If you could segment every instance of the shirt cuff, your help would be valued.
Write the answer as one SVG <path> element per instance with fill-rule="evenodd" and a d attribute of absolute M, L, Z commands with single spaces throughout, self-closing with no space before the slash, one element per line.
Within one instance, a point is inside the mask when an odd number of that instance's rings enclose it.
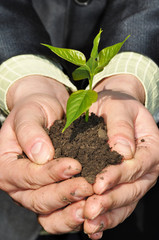
<path fill-rule="evenodd" d="M 19 55 L 11 58 L 4 62 L 0 65 L 0 105 L 1 109 L 5 112 L 8 112 L 8 110 L 6 102 L 6 95 L 9 88 L 14 82 L 26 76 L 33 75 L 41 75 L 52 78 L 60 82 L 70 89 L 72 91 L 76 91 L 76 87 L 72 84 L 68 77 L 68 76 L 63 73 L 61 65 L 45 58 L 45 57 L 34 55 L 27 54 L 29 55 Z"/>
<path fill-rule="evenodd" d="M 145 100 L 145 106 L 153 116 L 159 107 L 159 69 L 157 65 L 149 58 L 140 54 L 132 52 L 124 52 L 116 55 L 104 69 L 104 70 L 97 74 L 94 78 L 93 83 L 93 87 L 102 79 L 113 75 L 120 74 L 131 74 L 138 78 L 142 84 L 144 88 L 146 97 Z"/>

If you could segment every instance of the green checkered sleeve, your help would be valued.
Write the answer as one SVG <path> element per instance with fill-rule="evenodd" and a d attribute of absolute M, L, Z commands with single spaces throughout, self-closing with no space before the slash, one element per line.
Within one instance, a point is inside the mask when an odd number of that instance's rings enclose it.
<path fill-rule="evenodd" d="M 1 109 L 5 112 L 9 112 L 8 111 L 6 100 L 6 95 L 9 88 L 14 82 L 26 76 L 33 75 L 41 75 L 55 79 L 60 82 L 69 87 L 71 91 L 75 91 L 76 90 L 75 86 L 71 83 L 67 75 L 64 74 L 60 65 L 45 58 L 40 56 L 32 55 L 20 55 L 11 58 L 0 65 L 0 105 Z"/>
<path fill-rule="evenodd" d="M 155 114 L 156 109 L 159 109 L 159 93 L 158 89 L 159 79 L 159 69 L 157 65 L 149 58 L 140 54 L 132 52 L 122 52 L 124 53 L 117 54 L 104 69 L 103 71 L 94 76 L 93 87 L 104 78 L 115 75 L 120 74 L 131 74 L 135 76 L 140 80 L 144 87 L 146 96 L 146 100 L 145 105 L 151 113 L 151 114 Z M 21 55 L 9 59 L 0 66 L 0 107 L 7 112 L 6 95 L 9 88 L 14 82 L 23 77 L 30 75 L 41 75 L 53 78 L 62 83 L 72 91 L 76 91 L 76 87 L 71 83 L 67 75 L 63 73 L 61 66 L 45 58 L 40 56 L 30 55 Z"/>
<path fill-rule="evenodd" d="M 153 115 L 159 107 L 159 69 L 157 65 L 149 58 L 140 54 L 132 52 L 124 52 L 117 55 L 116 55 L 104 69 L 104 70 L 96 75 L 95 74 L 94 81 L 94 86 L 102 79 L 113 75 L 122 74 L 131 74 L 137 77 L 141 82 L 145 90 L 145 96 L 146 94 L 145 102 L 145 106 L 150 112 Z"/>

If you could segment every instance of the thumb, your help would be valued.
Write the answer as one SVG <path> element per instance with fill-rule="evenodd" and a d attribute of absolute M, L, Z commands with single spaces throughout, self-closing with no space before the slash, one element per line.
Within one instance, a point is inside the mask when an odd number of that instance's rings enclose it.
<path fill-rule="evenodd" d="M 125 160 L 132 159 L 134 155 L 134 147 L 130 140 L 126 138 L 126 135 L 125 138 L 120 136 L 116 136 L 110 139 L 109 144 L 112 149 L 113 150 L 117 152 L 122 155 Z"/>
<path fill-rule="evenodd" d="M 22 149 L 28 157 L 29 159 L 38 164 L 43 164 L 52 159 L 53 159 L 54 153 L 54 149 L 51 141 L 48 135 L 44 129 L 43 126 L 45 126 L 46 122 L 46 117 L 43 110 L 37 105 L 31 104 L 33 105 L 26 106 L 28 107 L 25 106 L 17 111 L 15 115 L 14 122 L 14 127 L 18 142 Z"/>
<path fill-rule="evenodd" d="M 36 140 L 36 141 L 31 147 L 29 155 L 29 158 L 33 161 L 38 164 L 43 164 L 52 159 L 54 154 L 52 153 L 54 153 L 53 148 L 53 146 L 48 146 L 51 145 L 47 142 L 50 140 L 47 140 L 45 136 L 41 134 L 40 138 Z"/>
<path fill-rule="evenodd" d="M 109 140 L 109 144 L 112 149 L 116 151 L 123 156 L 123 159 L 128 160 L 128 159 L 132 159 L 135 153 L 135 142 L 134 123 L 132 118 L 133 117 L 128 114 L 128 111 L 126 115 L 125 112 L 121 112 L 117 115 L 113 115 L 113 112 L 107 116 L 107 132 Z"/>

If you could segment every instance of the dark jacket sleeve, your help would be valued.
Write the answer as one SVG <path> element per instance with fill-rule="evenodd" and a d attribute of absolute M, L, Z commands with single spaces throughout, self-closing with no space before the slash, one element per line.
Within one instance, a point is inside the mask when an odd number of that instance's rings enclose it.
<path fill-rule="evenodd" d="M 121 41 L 128 35 L 132 35 L 131 36 L 122 47 L 122 51 L 131 51 L 139 53 L 147 56 L 157 63 L 159 65 L 159 0 L 128 0 L 130 1 L 123 0 L 117 1 L 119 0 L 108 1 L 108 2 L 101 24 L 105 32 L 105 38 L 108 45 Z"/>
<path fill-rule="evenodd" d="M 50 39 L 48 34 L 31 4 L 31 1 L 25 0 L 1 0 L 0 3 L 0 64 L 4 61 L 13 56 L 23 54 L 40 54 L 45 55 L 50 54 L 48 50 L 40 45 L 41 42 L 50 43 Z"/>

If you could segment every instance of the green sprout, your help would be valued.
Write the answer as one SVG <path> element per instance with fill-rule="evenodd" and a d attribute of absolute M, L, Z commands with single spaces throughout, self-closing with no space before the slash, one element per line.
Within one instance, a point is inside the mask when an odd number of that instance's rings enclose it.
<path fill-rule="evenodd" d="M 76 50 L 64 48 L 59 48 L 45 44 L 41 44 L 47 47 L 53 52 L 60 57 L 78 66 L 80 66 L 74 70 L 72 74 L 74 80 L 79 80 L 88 79 L 89 85 L 89 90 L 79 90 L 71 94 L 67 102 L 66 113 L 66 123 L 62 131 L 63 133 L 67 127 L 68 128 L 73 121 L 74 121 L 84 113 L 85 113 L 85 120 L 87 123 L 89 116 L 89 109 L 93 103 L 97 101 L 98 96 L 97 92 L 92 89 L 93 79 L 95 75 L 103 70 L 104 68 L 110 61 L 119 51 L 124 43 L 130 35 L 126 37 L 124 41 L 121 42 L 103 49 L 98 53 L 98 48 L 101 36 L 102 31 L 101 28 L 99 32 L 94 39 L 93 43 L 93 47 L 91 51 L 90 58 L 86 61 L 85 55 L 81 52 Z"/>

